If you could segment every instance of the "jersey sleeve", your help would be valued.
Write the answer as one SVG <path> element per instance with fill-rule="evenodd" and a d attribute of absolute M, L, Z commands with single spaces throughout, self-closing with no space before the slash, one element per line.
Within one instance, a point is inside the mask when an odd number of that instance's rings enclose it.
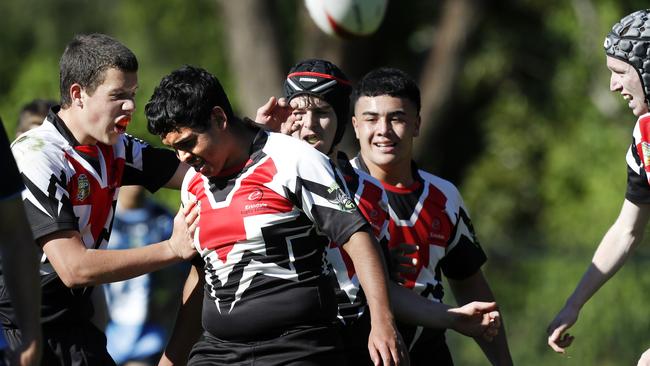
<path fill-rule="evenodd" d="M 311 148 L 307 148 L 297 160 L 295 184 L 293 191 L 295 204 L 302 209 L 317 226 L 322 231 L 334 242 L 340 244 L 345 244 L 355 232 L 363 230 L 370 232 L 368 225 L 354 202 L 344 190 L 339 182 L 340 175 L 336 171 L 334 165 L 326 156 Z"/>
<path fill-rule="evenodd" d="M 176 171 L 180 162 L 172 150 L 154 147 L 139 139 L 129 135 L 124 135 L 124 138 L 119 142 L 123 144 L 125 155 L 125 167 L 122 185 L 139 185 L 144 186 L 149 192 L 154 192 L 165 185 L 172 177 Z"/>
<path fill-rule="evenodd" d="M 487 257 L 481 247 L 476 235 L 469 215 L 464 205 L 462 198 L 456 190 L 458 207 L 454 213 L 456 217 L 456 224 L 452 233 L 445 257 L 441 261 L 441 267 L 445 276 L 451 279 L 460 280 L 467 278 L 477 272 L 486 261 Z"/>
<path fill-rule="evenodd" d="M 633 131 L 633 136 L 632 143 L 627 153 L 626 159 L 628 170 L 627 188 L 625 198 L 632 202 L 641 204 L 650 203 L 650 182 L 647 177 L 650 171 L 650 114 L 646 114 L 639 117 Z"/>
<path fill-rule="evenodd" d="M 1 119 L 0 120 L 0 166 L 5 175 L 0 182 L 0 200 L 4 200 L 11 197 L 15 196 L 23 190 L 24 186 L 21 178 L 18 172 L 17 166 L 9 147 L 9 141 Z"/>
<path fill-rule="evenodd" d="M 32 135 L 28 136 L 24 135 L 12 145 L 12 151 L 26 188 L 22 193 L 26 212 L 35 239 L 58 231 L 69 230 L 79 230 L 78 221 L 74 212 L 67 187 L 71 172 L 67 165 L 64 152 L 58 147 L 53 144 L 48 144 L 40 137 Z"/>

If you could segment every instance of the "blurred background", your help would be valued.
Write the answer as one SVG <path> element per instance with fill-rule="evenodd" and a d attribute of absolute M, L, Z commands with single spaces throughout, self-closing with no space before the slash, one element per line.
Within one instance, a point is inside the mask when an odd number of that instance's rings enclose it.
<path fill-rule="evenodd" d="M 143 108 L 161 77 L 184 63 L 202 66 L 220 78 L 240 115 L 254 117 L 256 109 L 272 95 L 280 95 L 283 77 L 294 62 L 307 57 L 322 57 L 337 63 L 354 82 L 372 68 L 385 65 L 404 69 L 420 83 L 423 99 L 423 128 L 415 146 L 419 166 L 455 183 L 461 190 L 489 260 L 484 269 L 501 307 L 515 364 L 522 365 L 632 365 L 650 344 L 650 277 L 648 244 L 642 244 L 623 269 L 585 307 L 572 333 L 577 337 L 567 356 L 555 355 L 546 345 L 546 328 L 585 270 L 602 235 L 617 216 L 627 184 L 625 156 L 636 119 L 620 96 L 611 94 L 602 43 L 611 26 L 624 15 L 649 5 L 642 0 L 482 0 L 391 1 L 380 29 L 369 37 L 346 40 L 329 37 L 316 28 L 300 0 L 51 0 L 0 1 L 0 113 L 10 134 L 14 131 L 21 106 L 35 98 L 58 99 L 58 59 L 74 33 L 101 32 L 114 36 L 134 51 L 140 61 L 138 109 L 128 131 L 158 146 L 159 138 L 147 134 Z M 450 347 L 457 365 L 483 365 L 487 362 L 473 341 L 450 332 Z M 178 192 L 163 190 L 153 197 L 174 211 L 178 204 Z M 352 133 L 348 133 L 342 149 L 353 155 L 358 151 Z M 449 293 L 445 301 L 454 303 Z"/>

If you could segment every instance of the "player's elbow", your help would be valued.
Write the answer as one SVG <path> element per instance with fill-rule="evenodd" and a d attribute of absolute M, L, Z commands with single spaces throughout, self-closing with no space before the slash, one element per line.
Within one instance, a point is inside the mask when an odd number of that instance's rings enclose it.
<path fill-rule="evenodd" d="M 66 287 L 71 288 L 76 288 L 92 286 L 94 284 L 90 275 L 86 269 L 81 266 L 75 265 L 69 265 L 61 271 L 57 270 L 57 274 Z"/>

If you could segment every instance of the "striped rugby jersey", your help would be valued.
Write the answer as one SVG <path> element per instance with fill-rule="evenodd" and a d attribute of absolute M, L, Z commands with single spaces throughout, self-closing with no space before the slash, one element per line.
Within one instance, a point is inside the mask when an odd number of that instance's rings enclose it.
<path fill-rule="evenodd" d="M 195 246 L 204 263 L 205 282 L 202 320 L 204 329 L 217 338 L 232 341 L 249 341 L 277 336 L 294 327 L 332 324 L 336 317 L 336 298 L 326 268 L 324 254 L 329 242 L 346 243 L 355 232 L 370 229 L 354 203 L 341 188 L 331 161 L 325 156 L 304 142 L 285 135 L 258 130 L 250 149 L 250 159 L 241 170 L 229 176 L 209 178 L 195 171 L 189 171 L 185 177 L 181 193 L 183 202 L 195 199 L 201 202 L 201 217 L 195 238 Z"/>
<path fill-rule="evenodd" d="M 402 243 L 419 244 L 419 250 L 409 256 L 418 260 L 413 274 L 404 274 L 405 281 L 404 286 L 433 301 L 442 302 L 444 294 L 442 274 L 452 279 L 461 280 L 470 276 L 477 272 L 486 260 L 485 254 L 480 246 L 475 234 L 471 220 L 458 190 L 452 183 L 417 168 L 414 163 L 412 169 L 415 182 L 410 188 L 395 187 L 384 183 L 389 205 L 389 236 L 388 247 L 392 248 Z M 420 327 L 407 326 L 399 324 L 400 332 L 411 349 L 420 338 L 424 329 Z M 358 156 L 352 160 L 352 165 L 361 170 L 368 171 L 362 159 Z M 440 333 L 445 330 L 429 330 Z"/>
<path fill-rule="evenodd" d="M 142 185 L 151 191 L 155 191 L 170 180 L 180 163 L 171 150 L 153 148 L 142 141 L 128 135 L 121 135 L 117 143 L 111 146 L 99 143 L 95 145 L 80 145 L 57 114 L 61 107 L 55 107 L 49 113 L 42 125 L 23 134 L 12 145 L 12 150 L 26 187 L 23 198 L 28 219 L 36 240 L 54 232 L 68 230 L 78 231 L 86 248 L 105 249 L 110 235 L 118 192 L 121 185 Z M 69 321 L 73 322 L 87 319 L 93 313 L 89 298 L 92 288 L 67 288 L 60 279 L 45 255 L 41 250 L 42 319 L 44 323 Z M 4 326 L 13 327 L 13 313 L 7 296 L 3 294 L 0 298 L 0 317 Z"/>

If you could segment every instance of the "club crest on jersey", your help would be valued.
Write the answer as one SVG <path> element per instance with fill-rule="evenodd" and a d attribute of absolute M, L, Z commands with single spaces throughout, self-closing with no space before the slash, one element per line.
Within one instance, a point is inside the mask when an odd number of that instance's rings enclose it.
<path fill-rule="evenodd" d="M 77 197 L 76 197 L 78 201 L 82 201 L 86 199 L 90 194 L 90 186 L 89 181 L 86 175 L 81 173 L 78 177 L 77 182 Z"/>
<path fill-rule="evenodd" d="M 339 188 L 334 191 L 334 199 L 328 200 L 339 207 L 341 211 L 347 212 L 351 212 L 355 210 L 356 206 L 350 197 L 349 197 Z"/>

